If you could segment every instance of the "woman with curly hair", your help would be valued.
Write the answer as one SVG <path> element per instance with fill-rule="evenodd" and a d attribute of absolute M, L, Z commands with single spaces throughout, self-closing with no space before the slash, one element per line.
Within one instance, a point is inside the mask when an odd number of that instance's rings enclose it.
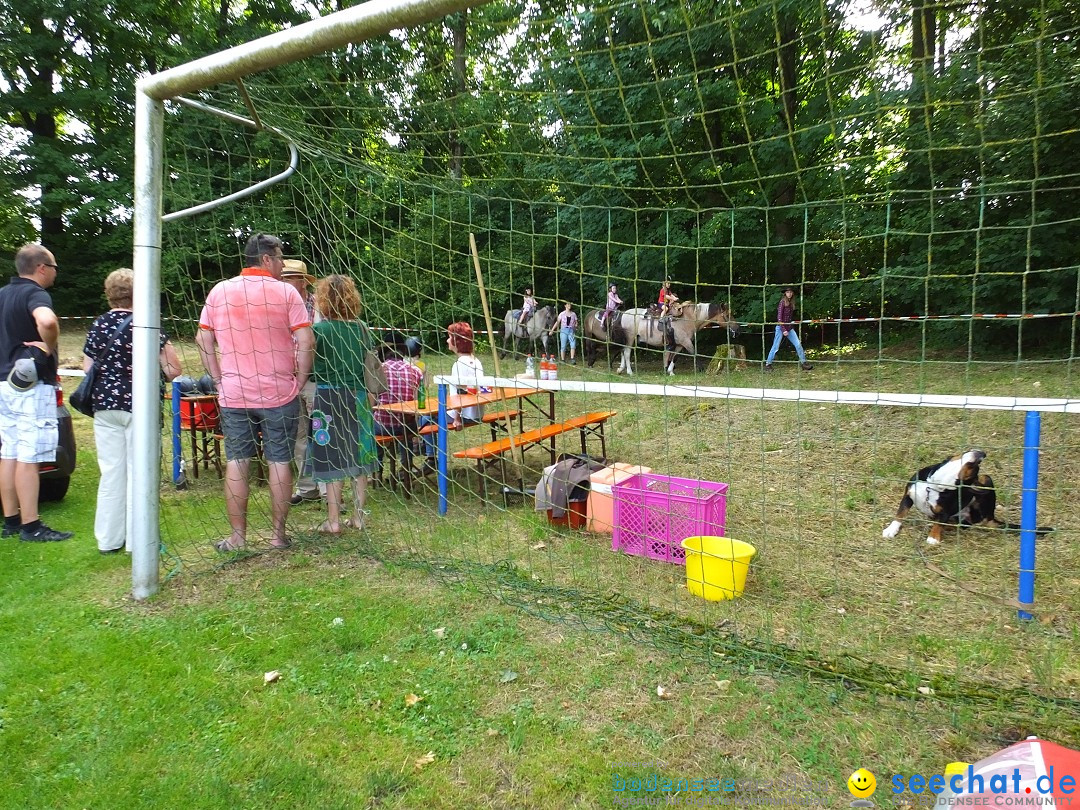
<path fill-rule="evenodd" d="M 322 279 L 316 287 L 315 302 L 323 320 L 313 325 L 316 342 L 312 377 L 316 385 L 311 418 L 311 438 L 309 442 L 308 461 L 314 481 L 326 484 L 328 516 L 318 530 L 323 533 L 340 534 L 343 527 L 363 529 L 367 481 L 377 462 L 372 406 L 374 399 L 368 392 L 364 376 L 366 352 L 374 350 L 376 342 L 369 329 L 359 318 L 361 307 L 360 297 L 352 278 L 337 274 Z M 352 481 L 352 516 L 342 521 L 344 481 Z"/>

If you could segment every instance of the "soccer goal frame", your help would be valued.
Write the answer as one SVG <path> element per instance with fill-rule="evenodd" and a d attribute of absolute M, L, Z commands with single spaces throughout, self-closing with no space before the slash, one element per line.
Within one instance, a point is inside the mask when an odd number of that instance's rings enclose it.
<path fill-rule="evenodd" d="M 133 266 L 135 271 L 133 381 L 133 595 L 142 600 L 158 591 L 160 564 L 160 466 L 162 450 L 158 360 L 161 313 L 161 259 L 164 222 L 206 210 L 225 200 L 210 201 L 166 216 L 163 210 L 165 101 L 193 103 L 182 96 L 349 45 L 485 4 L 486 0 L 375 0 L 141 79 L 136 87 L 135 146 L 134 249 Z M 542 383 L 543 389 L 643 396 L 738 399 L 764 401 L 1022 411 L 1028 413 L 1025 440 L 1019 604 L 1033 604 L 1035 549 L 1035 528 L 1040 412 L 1080 413 L 1080 400 L 942 395 L 698 386 L 655 386 L 632 383 L 582 383 L 565 381 Z M 446 468 L 440 474 L 440 511 L 446 513 Z M 249 195 L 284 177 L 286 173 L 240 192 Z M 517 381 L 485 377 L 484 385 L 520 385 Z M 450 380 L 439 377 L 440 396 L 444 399 Z M 250 127 L 252 122 L 233 115 L 233 122 Z M 439 418 L 445 426 L 445 406 Z"/>
<path fill-rule="evenodd" d="M 374 0 L 140 79 L 135 88 L 135 159 L 133 267 L 135 275 L 133 331 L 133 405 L 132 578 L 134 598 L 141 600 L 153 595 L 159 588 L 160 551 L 159 492 L 161 445 L 158 357 L 159 353 L 164 161 L 164 103 L 181 96 L 350 44 L 386 34 L 395 29 L 423 23 L 479 5 L 486 0 Z"/>

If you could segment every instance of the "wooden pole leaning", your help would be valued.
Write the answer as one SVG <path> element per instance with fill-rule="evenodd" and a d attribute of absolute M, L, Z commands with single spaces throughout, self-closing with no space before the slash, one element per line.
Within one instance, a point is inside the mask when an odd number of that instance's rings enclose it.
<path fill-rule="evenodd" d="M 496 377 L 503 377 L 502 373 L 490 310 L 486 295 L 486 290 L 483 280 L 477 247 L 474 234 L 470 231 L 469 236 L 470 249 L 485 319 L 487 333 Z M 519 467 L 519 472 L 523 472 L 524 465 L 521 447 L 515 443 L 516 435 L 514 431 L 513 419 L 508 414 L 505 418 L 507 434 L 510 438 L 512 443 L 511 450 L 513 461 Z M 523 477 L 519 474 L 519 479 Z"/>

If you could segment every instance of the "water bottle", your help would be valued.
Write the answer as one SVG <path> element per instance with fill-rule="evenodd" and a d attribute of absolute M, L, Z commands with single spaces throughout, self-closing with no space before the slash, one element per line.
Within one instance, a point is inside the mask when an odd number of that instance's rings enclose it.
<path fill-rule="evenodd" d="M 535 361 L 531 353 L 526 356 L 525 371 L 525 375 L 531 377 L 536 377 Z"/>
<path fill-rule="evenodd" d="M 960 795 L 952 789 L 951 782 L 952 778 L 958 775 L 962 776 L 966 774 L 970 763 L 964 762 L 952 762 L 947 764 L 944 770 L 944 774 L 945 784 L 943 790 L 938 795 L 933 808 L 951 808 L 955 806 L 953 802 L 956 796 Z M 961 780 L 961 788 L 963 785 L 963 780 Z"/>
<path fill-rule="evenodd" d="M 558 379 L 558 372 L 557 363 L 554 355 L 549 356 L 548 379 L 554 381 Z"/>
<path fill-rule="evenodd" d="M 546 355 L 541 355 L 540 367 L 540 374 L 539 376 L 541 380 L 549 380 L 550 368 L 548 359 Z"/>

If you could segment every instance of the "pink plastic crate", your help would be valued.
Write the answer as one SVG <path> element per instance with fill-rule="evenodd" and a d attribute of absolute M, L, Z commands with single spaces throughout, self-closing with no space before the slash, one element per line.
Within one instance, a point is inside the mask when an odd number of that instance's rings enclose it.
<path fill-rule="evenodd" d="M 685 552 L 679 544 L 687 537 L 705 535 L 724 536 L 728 484 L 667 476 L 651 473 L 634 475 L 614 485 L 614 519 L 613 550 L 678 564 L 685 564 Z"/>

